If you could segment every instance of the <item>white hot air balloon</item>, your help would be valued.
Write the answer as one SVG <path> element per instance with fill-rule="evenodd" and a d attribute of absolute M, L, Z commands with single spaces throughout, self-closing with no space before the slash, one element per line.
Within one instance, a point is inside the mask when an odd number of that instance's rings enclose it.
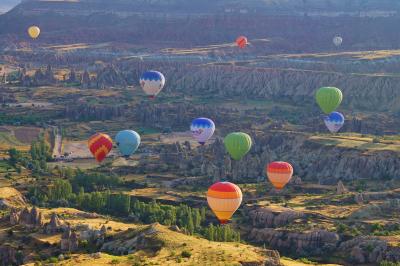
<path fill-rule="evenodd" d="M 342 44 L 343 40 L 343 38 L 339 36 L 335 36 L 333 39 L 333 42 L 335 46 L 340 46 Z"/>
<path fill-rule="evenodd" d="M 160 72 L 156 71 L 146 71 L 140 78 L 140 84 L 144 92 L 151 98 L 155 98 L 160 92 L 163 88 L 165 84 L 165 79 L 164 75 Z"/>

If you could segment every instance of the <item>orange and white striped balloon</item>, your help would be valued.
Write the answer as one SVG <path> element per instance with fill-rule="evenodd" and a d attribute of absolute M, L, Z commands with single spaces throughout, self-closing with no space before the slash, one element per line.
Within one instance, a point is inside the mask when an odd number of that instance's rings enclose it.
<path fill-rule="evenodd" d="M 293 169 L 292 165 L 286 162 L 283 162 L 279 161 L 277 162 L 273 162 L 267 165 L 266 170 L 266 171 L 268 178 L 274 187 L 279 190 L 283 189 L 288 182 L 289 182 L 292 177 L 293 173 Z"/>
<path fill-rule="evenodd" d="M 97 133 L 91 137 L 88 142 L 88 146 L 90 151 L 98 162 L 102 162 L 111 150 L 113 146 L 113 143 L 111 137 L 110 137 L 106 134 L 101 133 Z"/>
<path fill-rule="evenodd" d="M 209 206 L 220 222 L 222 224 L 226 224 L 239 207 L 242 201 L 242 193 L 239 187 L 233 183 L 227 182 L 219 182 L 214 184 L 208 189 L 207 196 L 207 201 Z"/>
<path fill-rule="evenodd" d="M 248 41 L 246 37 L 244 36 L 240 36 L 236 39 L 236 43 L 238 47 L 242 49 L 246 47 L 248 43 Z"/>

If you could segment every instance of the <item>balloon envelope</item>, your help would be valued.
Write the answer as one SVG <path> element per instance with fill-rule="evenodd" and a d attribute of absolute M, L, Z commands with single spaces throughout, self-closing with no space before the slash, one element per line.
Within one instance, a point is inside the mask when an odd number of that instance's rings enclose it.
<path fill-rule="evenodd" d="M 279 190 L 283 189 L 288 182 L 289 182 L 292 177 L 293 173 L 293 168 L 290 163 L 284 162 L 279 161 L 277 162 L 273 162 L 267 165 L 266 170 L 267 175 L 269 180 L 275 188 Z"/>
<path fill-rule="evenodd" d="M 132 130 L 124 130 L 117 133 L 115 140 L 116 140 L 116 144 L 120 152 L 123 156 L 128 157 L 134 153 L 138 148 L 140 144 L 141 140 L 140 135 L 136 132 Z"/>
<path fill-rule="evenodd" d="M 143 90 L 146 94 L 152 98 L 153 98 L 160 93 L 160 92 L 163 88 L 165 84 L 165 79 L 164 75 L 160 72 L 156 71 L 146 71 L 140 78 L 140 84 Z"/>
<path fill-rule="evenodd" d="M 239 187 L 233 183 L 227 182 L 219 182 L 214 184 L 208 189 L 207 196 L 207 201 L 209 206 L 220 222 L 222 224 L 227 223 L 235 212 L 239 207 L 242 201 L 242 193 Z"/>
<path fill-rule="evenodd" d="M 247 134 L 242 132 L 235 132 L 228 134 L 224 139 L 224 144 L 226 149 L 231 156 L 234 160 L 239 160 L 250 151 L 252 145 L 252 141 L 251 137 Z"/>
<path fill-rule="evenodd" d="M 36 26 L 32 26 L 28 28 L 28 33 L 31 38 L 35 39 L 39 37 L 40 33 L 40 28 Z"/>
<path fill-rule="evenodd" d="M 248 41 L 246 37 L 244 36 L 240 36 L 236 39 L 236 43 L 238 47 L 242 49 L 246 47 L 248 43 Z"/>
<path fill-rule="evenodd" d="M 317 91 L 316 96 L 316 100 L 318 104 L 324 113 L 329 114 L 331 113 L 341 104 L 343 97 L 341 90 L 335 87 L 322 87 Z"/>
<path fill-rule="evenodd" d="M 202 145 L 211 138 L 215 130 L 215 126 L 214 122 L 210 119 L 206 118 L 197 118 L 192 121 L 190 128 L 193 137 Z"/>
<path fill-rule="evenodd" d="M 111 150 L 113 145 L 112 139 L 106 134 L 101 133 L 97 133 L 91 137 L 88 142 L 88 146 L 90 151 L 98 162 L 100 162 L 104 160 L 107 155 Z"/>
<path fill-rule="evenodd" d="M 339 131 L 342 127 L 344 125 L 344 121 L 345 121 L 344 117 L 341 113 L 337 112 L 333 112 L 324 118 L 324 122 L 326 126 L 331 133 L 335 133 Z"/>
<path fill-rule="evenodd" d="M 333 39 L 333 42 L 335 46 L 340 46 L 342 44 L 343 40 L 343 38 L 339 36 L 335 36 Z"/>

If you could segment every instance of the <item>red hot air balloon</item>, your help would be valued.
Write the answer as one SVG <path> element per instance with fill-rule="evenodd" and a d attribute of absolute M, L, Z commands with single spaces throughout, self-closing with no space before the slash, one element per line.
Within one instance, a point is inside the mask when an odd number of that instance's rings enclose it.
<path fill-rule="evenodd" d="M 244 36 L 240 36 L 236 39 L 236 43 L 238 47 L 242 49 L 246 47 L 248 43 L 248 41 L 246 37 Z"/>
<path fill-rule="evenodd" d="M 111 150 L 113 146 L 113 143 L 111 138 L 106 134 L 101 133 L 97 133 L 91 137 L 88 142 L 88 146 L 90 151 L 99 163 L 103 161 L 107 155 Z"/>
<path fill-rule="evenodd" d="M 242 201 L 242 193 L 239 187 L 233 183 L 227 182 L 219 182 L 214 184 L 208 189 L 207 196 L 207 201 L 211 209 L 219 220 L 221 224 L 226 224 L 230 219 L 235 212 L 239 207 Z"/>
<path fill-rule="evenodd" d="M 292 165 L 286 162 L 283 162 L 279 161 L 277 162 L 273 162 L 267 165 L 266 170 L 266 171 L 268 178 L 274 187 L 279 190 L 283 189 L 288 182 L 289 182 L 292 177 L 293 173 L 293 169 Z"/>

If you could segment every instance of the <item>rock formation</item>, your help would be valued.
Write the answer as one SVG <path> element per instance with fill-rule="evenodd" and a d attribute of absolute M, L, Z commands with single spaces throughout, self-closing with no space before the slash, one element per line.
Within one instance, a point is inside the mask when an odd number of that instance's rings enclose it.
<path fill-rule="evenodd" d="M 49 234 L 53 234 L 61 231 L 63 227 L 63 223 L 58 217 L 56 213 L 52 213 L 51 215 L 50 222 L 46 224 L 44 229 L 45 233 Z"/>
<path fill-rule="evenodd" d="M 250 218 L 254 227 L 263 228 L 272 228 L 279 227 L 287 225 L 296 219 L 305 218 L 305 213 L 297 212 L 292 210 L 278 211 L 274 211 L 266 207 L 260 208 L 249 209 L 245 207 L 244 210 Z"/>
<path fill-rule="evenodd" d="M 361 264 L 378 264 L 382 261 L 385 260 L 393 262 L 400 261 L 400 248 L 396 247 L 389 246 L 386 241 L 380 239 L 375 237 L 361 236 L 348 241 L 341 243 L 339 247 L 339 251 L 349 254 L 349 259 L 352 263 Z"/>
<path fill-rule="evenodd" d="M 217 138 L 214 143 L 201 148 L 188 150 L 183 144 L 164 144 L 160 153 L 160 161 L 172 169 L 178 169 L 181 174 L 185 176 L 197 175 L 211 177 L 217 180 L 223 179 L 255 182 L 261 177 L 265 176 L 263 170 L 265 161 L 284 160 L 289 159 L 294 162 L 296 173 L 303 180 L 317 182 L 328 185 L 336 184 L 341 180 L 345 181 L 365 177 L 370 177 L 374 179 L 389 178 L 397 178 L 400 174 L 400 169 L 393 166 L 400 164 L 400 158 L 390 151 L 382 151 L 367 155 L 362 151 L 337 147 L 331 147 L 311 141 L 305 136 L 297 134 L 283 133 L 266 133 L 262 134 L 252 134 L 252 138 L 257 145 L 240 161 L 230 161 L 221 140 Z M 193 161 L 200 162 L 193 166 Z M 375 197 L 372 193 L 369 198 Z"/>
<path fill-rule="evenodd" d="M 261 229 L 253 228 L 249 235 L 249 239 L 260 244 L 267 243 L 269 247 L 280 250 L 295 252 L 300 255 L 309 254 L 319 255 L 334 251 L 339 240 L 339 236 L 335 233 L 322 230 L 300 233 L 268 228 Z"/>
<path fill-rule="evenodd" d="M 155 238 L 151 238 L 159 232 L 155 225 L 149 225 L 148 228 L 138 233 L 134 231 L 129 230 L 120 235 L 116 240 L 107 242 L 101 247 L 101 251 L 108 252 L 112 254 L 119 255 L 124 255 L 133 253 L 138 250 L 146 249 L 151 248 L 153 251 L 161 249 L 163 245 L 163 243 Z"/>
<path fill-rule="evenodd" d="M 344 185 L 342 181 L 340 179 L 337 185 L 336 192 L 337 195 L 341 195 L 346 193 L 347 191 L 347 190 Z"/>
<path fill-rule="evenodd" d="M 13 265 L 17 265 L 17 260 L 16 256 L 17 252 L 15 248 L 9 245 L 3 245 L 1 246 L 0 247 L 0 266 L 6 266 Z"/>
<path fill-rule="evenodd" d="M 62 235 L 60 245 L 62 253 L 63 252 L 73 252 L 77 250 L 78 248 L 78 238 L 75 232 L 72 231 L 70 227 L 68 227 Z"/>
<path fill-rule="evenodd" d="M 10 214 L 10 224 L 15 225 L 17 224 L 29 227 L 42 227 L 43 225 L 43 220 L 42 213 L 39 212 L 36 207 L 33 207 L 30 211 L 27 207 L 21 211 L 16 211 L 18 210 L 13 209 Z"/>

